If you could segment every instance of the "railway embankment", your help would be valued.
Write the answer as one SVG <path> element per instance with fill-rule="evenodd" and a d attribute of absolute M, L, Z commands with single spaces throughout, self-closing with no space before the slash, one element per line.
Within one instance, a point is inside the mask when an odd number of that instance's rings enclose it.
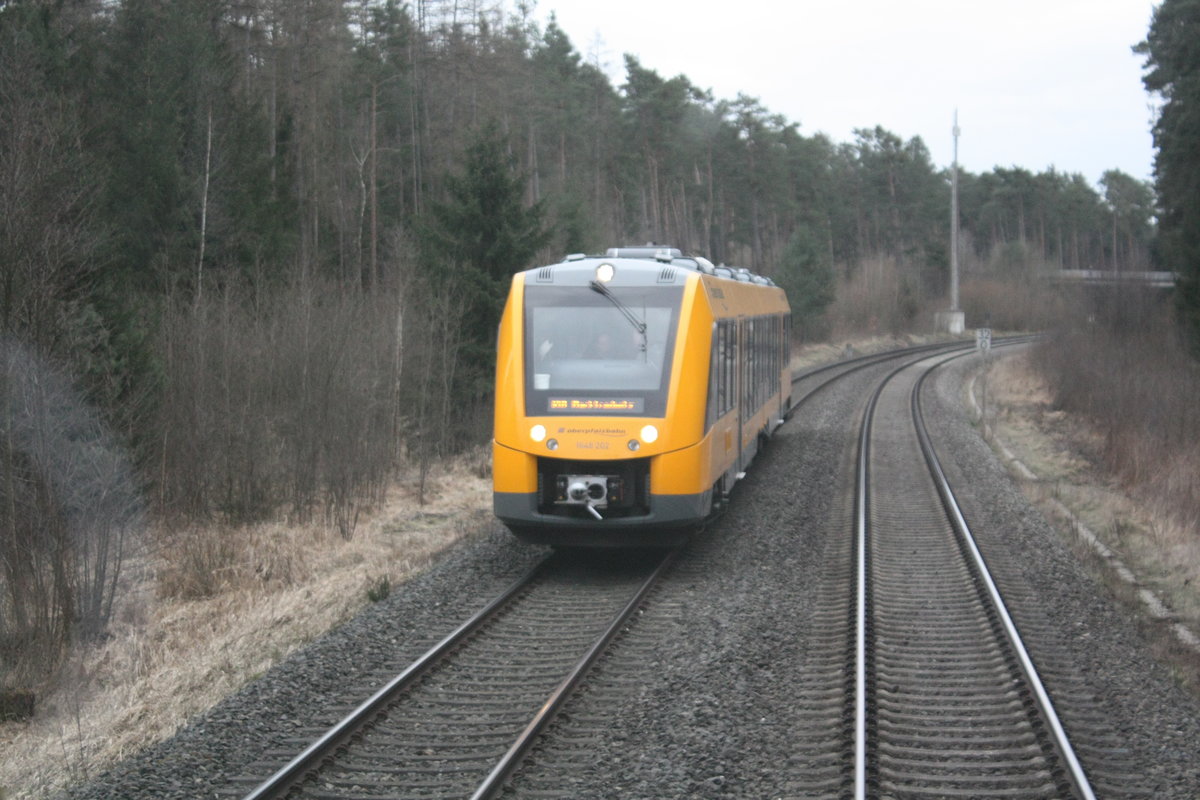
<path fill-rule="evenodd" d="M 1200 696 L 1200 541 L 1182 525 L 1178 515 L 1136 485 L 1130 485 L 1104 463 L 1105 433 L 1100 425 L 1055 407 L 1053 388 L 1037 368 L 1028 350 L 999 357 L 990 368 L 977 370 L 963 388 L 966 401 L 982 435 L 1009 470 L 1029 500 L 1052 522 L 1101 584 L 1140 620 L 1142 632 L 1159 658 L 1167 663 L 1194 695 Z"/>
<path fill-rule="evenodd" d="M 490 522 L 490 485 L 469 458 L 434 469 L 427 486 L 427 503 L 418 503 L 416 485 L 396 484 L 384 505 L 361 517 L 354 536 L 348 540 L 321 525 L 289 525 L 281 521 L 231 529 L 216 527 L 179 539 L 206 544 L 202 549 L 159 548 L 126 571 L 134 585 L 106 640 L 74 657 L 57 681 L 38 696 L 31 720 L 0 723 L 0 798 L 46 798 L 63 787 L 88 780 L 127 757 L 172 737 L 182 728 L 313 641 L 384 600 L 415 575 L 420 574 L 449 547 L 475 535 Z"/>

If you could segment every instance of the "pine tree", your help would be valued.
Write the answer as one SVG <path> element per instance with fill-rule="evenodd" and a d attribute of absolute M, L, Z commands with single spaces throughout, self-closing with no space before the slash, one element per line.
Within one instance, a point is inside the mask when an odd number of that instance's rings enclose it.
<path fill-rule="evenodd" d="M 777 275 L 777 280 L 787 293 L 792 312 L 793 327 L 801 339 L 809 339 L 822 332 L 822 315 L 835 297 L 835 273 L 827 248 L 819 235 L 807 226 L 801 226 L 793 234 L 784 252 Z"/>
<path fill-rule="evenodd" d="M 490 353 L 511 274 L 531 266 L 538 252 L 548 241 L 550 235 L 544 224 L 545 209 L 542 201 L 527 207 L 524 201 L 526 177 L 516 170 L 515 159 L 508 151 L 508 143 L 498 124 L 493 121 L 484 125 L 466 151 L 463 172 L 446 176 L 447 200 L 432 204 L 430 222 L 425 228 L 423 237 L 428 264 L 436 267 L 442 280 L 457 284 L 470 303 L 468 340 L 483 351 Z"/>
<path fill-rule="evenodd" d="M 1200 0 L 1164 0 L 1154 11 L 1147 39 L 1136 47 L 1135 51 L 1146 56 L 1146 72 L 1142 79 L 1147 90 L 1161 95 L 1164 102 L 1153 130 L 1156 149 L 1155 177 L 1161 212 L 1159 219 L 1161 250 L 1166 267 L 1178 272 L 1177 299 L 1195 351 L 1200 354 L 1200 152 L 1195 144 L 1200 138 L 1200 17 Z"/>

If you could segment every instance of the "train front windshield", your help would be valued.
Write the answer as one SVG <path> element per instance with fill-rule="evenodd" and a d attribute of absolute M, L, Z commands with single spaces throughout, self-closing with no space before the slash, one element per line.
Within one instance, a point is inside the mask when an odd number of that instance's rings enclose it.
<path fill-rule="evenodd" d="M 526 286 L 525 297 L 526 413 L 531 416 L 556 415 L 585 415 L 664 416 L 683 287 L 632 286 L 612 288 L 606 294 L 584 286 Z"/>

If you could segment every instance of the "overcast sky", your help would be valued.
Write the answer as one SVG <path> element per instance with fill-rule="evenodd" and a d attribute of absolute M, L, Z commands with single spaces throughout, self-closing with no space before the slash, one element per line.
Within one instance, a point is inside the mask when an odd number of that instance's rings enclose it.
<path fill-rule="evenodd" d="M 1106 169 L 1116 168 L 1143 180 L 1152 178 L 1151 99 L 1141 86 L 1142 60 L 1130 48 L 1144 39 L 1155 3 L 1151 0 L 1004 0 L 985 4 L 962 0 L 783 0 L 537 0 L 536 16 L 544 25 L 552 12 L 584 59 L 602 64 L 616 87 L 624 82 L 623 54 L 630 53 L 666 79 L 681 74 L 720 99 L 734 99 L 739 92 L 757 98 L 771 111 L 799 123 L 802 134 L 825 133 L 838 143 L 852 141 L 854 128 L 881 125 L 905 139 L 920 135 L 938 166 L 949 166 L 953 158 L 952 121 L 957 107 L 960 127 L 959 164 L 975 174 L 997 166 L 1081 173 L 1094 185 Z"/>

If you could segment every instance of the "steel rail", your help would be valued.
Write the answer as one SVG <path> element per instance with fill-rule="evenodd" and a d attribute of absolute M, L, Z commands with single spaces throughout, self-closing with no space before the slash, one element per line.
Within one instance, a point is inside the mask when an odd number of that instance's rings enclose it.
<path fill-rule="evenodd" d="M 883 378 L 872 394 L 864 411 L 857 452 L 855 502 L 855 571 L 856 575 L 855 624 L 855 688 L 853 745 L 854 759 L 854 800 L 865 800 L 867 773 L 867 683 L 866 659 L 868 643 L 868 552 L 870 503 L 869 480 L 870 443 L 875 409 L 885 387 L 898 374 L 916 362 L 908 361 L 894 369 Z"/>
<path fill-rule="evenodd" d="M 791 380 L 793 384 L 824 372 L 848 365 L 856 365 L 855 370 L 901 356 L 932 352 L 941 349 L 951 350 L 975 348 L 975 341 L 971 339 L 959 339 L 943 342 L 938 342 L 861 355 L 820 365 L 793 373 Z M 1044 338 L 1045 334 L 1034 333 L 1005 337 L 994 340 L 992 345 L 999 347 L 1035 341 Z"/>
<path fill-rule="evenodd" d="M 950 522 L 967 548 L 978 575 L 986 587 L 988 596 L 1002 623 L 1008 641 L 1017 657 L 1026 681 L 1034 694 L 1039 711 L 1052 734 L 1052 741 L 1066 769 L 1067 775 L 1075 790 L 1083 800 L 1095 800 L 1095 795 L 1050 699 L 1016 626 L 990 573 L 934 449 L 924 422 L 920 393 L 926 379 L 940 366 L 963 355 L 955 355 L 933 366 L 922 375 L 915 385 L 911 397 L 911 409 L 920 445 Z"/>
<path fill-rule="evenodd" d="M 826 381 L 807 394 L 811 394 L 840 377 L 894 358 L 943 349 L 958 349 L 974 346 L 974 341 L 964 339 L 947 342 L 941 342 L 882 352 L 865 354 L 824 364 L 794 373 L 791 378 L 792 385 L 817 375 L 842 367 L 852 367 L 845 372 Z"/>
<path fill-rule="evenodd" d="M 501 759 L 472 795 L 470 800 L 485 800 L 494 796 L 502 787 L 504 782 L 543 729 L 553 717 L 592 665 L 607 648 L 611 641 L 625 625 L 630 616 L 641 606 L 646 596 L 677 558 L 681 548 L 677 548 L 668 552 L 661 562 L 642 584 L 640 588 L 549 697 Z"/>
<path fill-rule="evenodd" d="M 374 694 L 282 768 L 244 797 L 244 800 L 264 800 L 283 797 L 307 777 L 314 768 L 344 745 L 366 724 L 419 678 L 446 653 L 476 631 L 498 611 L 529 584 L 554 556 L 549 556 L 531 569 L 483 608 L 473 615 Z"/>
<path fill-rule="evenodd" d="M 885 380 L 873 394 L 864 413 L 858 449 L 856 477 L 855 550 L 856 597 L 855 602 L 855 697 L 854 720 L 854 797 L 858 800 L 866 799 L 867 716 L 866 702 L 867 596 L 867 550 L 869 499 L 868 493 L 870 438 L 875 407 Z"/>
<path fill-rule="evenodd" d="M 966 339 L 947 342 L 941 342 L 858 356 L 850 359 L 836 361 L 793 374 L 791 378 L 791 386 L 816 375 L 842 367 L 850 367 L 846 371 L 827 379 L 793 402 L 784 415 L 789 415 L 814 394 L 842 377 L 892 359 L 910 355 L 926 354 L 930 355 L 939 350 L 954 351 L 975 349 L 975 341 Z M 1024 343 L 1042 338 L 1040 334 L 1027 335 L 1002 338 L 994 341 L 993 345 L 997 347 Z"/>

